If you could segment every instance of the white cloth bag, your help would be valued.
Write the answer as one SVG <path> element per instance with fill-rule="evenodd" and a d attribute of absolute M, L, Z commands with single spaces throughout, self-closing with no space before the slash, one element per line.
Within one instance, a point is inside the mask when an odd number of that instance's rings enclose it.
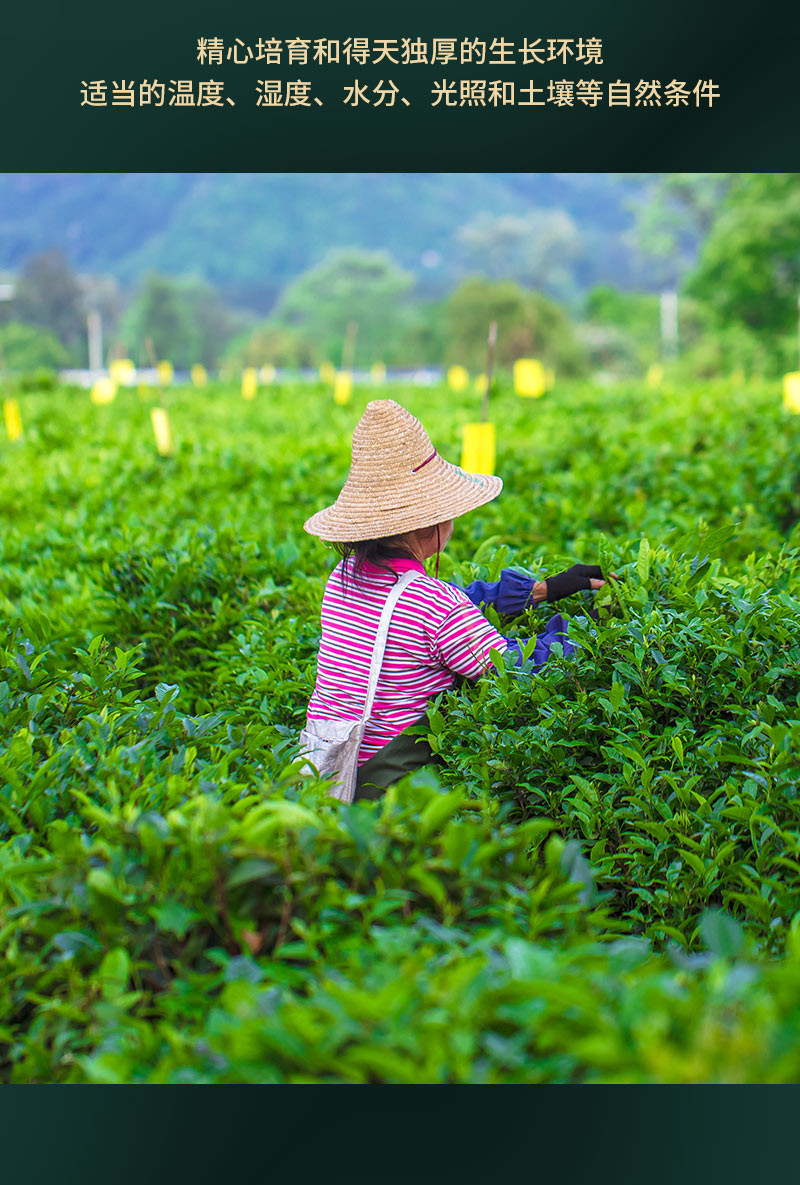
<path fill-rule="evenodd" d="M 358 755 L 365 729 L 371 715 L 392 613 L 399 597 L 409 584 L 424 573 L 412 569 L 400 576 L 390 591 L 382 611 L 371 660 L 367 698 L 363 715 L 359 721 L 338 718 L 307 721 L 306 727 L 300 733 L 300 756 L 307 760 L 300 774 L 335 778 L 330 793 L 339 800 L 349 804 L 353 801 L 358 767 Z"/>

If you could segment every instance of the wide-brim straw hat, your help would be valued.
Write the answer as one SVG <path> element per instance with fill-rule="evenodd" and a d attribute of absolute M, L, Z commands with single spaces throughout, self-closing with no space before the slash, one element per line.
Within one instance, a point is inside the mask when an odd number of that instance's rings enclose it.
<path fill-rule="evenodd" d="M 499 477 L 467 472 L 441 457 L 419 421 L 396 401 L 385 399 L 370 401 L 353 433 L 351 467 L 344 485 L 334 504 L 319 511 L 304 523 L 305 530 L 329 542 L 354 542 L 391 536 L 430 526 L 457 517 L 494 499 L 502 491 L 503 483 Z"/>

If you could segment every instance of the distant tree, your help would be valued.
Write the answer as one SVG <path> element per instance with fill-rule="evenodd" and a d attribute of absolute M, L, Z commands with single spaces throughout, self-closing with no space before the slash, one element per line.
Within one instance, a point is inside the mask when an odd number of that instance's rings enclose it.
<path fill-rule="evenodd" d="M 586 318 L 591 321 L 615 326 L 642 340 L 649 339 L 657 346 L 659 335 L 659 296 L 652 293 L 630 292 L 621 291 L 609 285 L 600 285 L 591 290 L 586 298 L 585 305 Z"/>
<path fill-rule="evenodd" d="M 16 289 L 12 304 L 12 316 L 15 321 L 49 330 L 72 354 L 75 361 L 84 362 L 87 350 L 87 336 L 86 313 L 80 286 L 62 250 L 53 249 L 32 256 L 23 265 L 18 275 Z"/>
<path fill-rule="evenodd" d="M 185 304 L 181 298 L 179 286 L 174 279 L 149 272 L 144 278 L 138 294 L 123 316 L 120 328 L 120 335 L 125 343 L 126 351 L 139 366 L 149 364 L 145 341 L 150 337 L 157 359 L 169 359 L 174 365 L 184 367 L 196 360 L 190 359 L 192 333 Z"/>
<path fill-rule="evenodd" d="M 629 201 L 636 218 L 633 242 L 643 259 L 643 274 L 651 288 L 676 287 L 694 263 L 699 249 L 712 227 L 719 208 L 738 175 L 730 173 L 650 173 L 621 175 L 624 179 L 639 183 L 639 194 Z"/>
<path fill-rule="evenodd" d="M 589 353 L 592 366 L 622 373 L 640 373 L 643 368 L 661 358 L 660 303 L 658 294 L 648 292 L 626 292 L 605 285 L 596 287 L 587 295 L 584 308 L 585 320 L 577 334 Z M 709 313 L 699 301 L 683 296 L 679 302 L 679 337 L 681 352 L 696 345 L 707 330 Z"/>
<path fill-rule="evenodd" d="M 492 279 L 513 279 L 527 287 L 535 288 L 554 298 L 571 300 L 578 290 L 573 268 L 582 251 L 581 235 L 573 219 L 564 210 L 533 210 L 523 215 L 504 214 L 497 216 L 483 213 L 459 229 L 456 237 L 463 247 L 470 272 L 479 271 Z"/>
<path fill-rule="evenodd" d="M 659 358 L 660 330 L 659 296 L 653 293 L 625 292 L 603 284 L 592 289 L 586 298 L 584 307 L 585 321 L 579 331 L 579 336 L 589 354 L 592 368 L 628 374 L 641 373 L 642 369 Z"/>
<path fill-rule="evenodd" d="M 224 346 L 241 324 L 239 319 L 227 309 L 216 290 L 206 282 L 193 277 L 175 278 L 151 273 L 145 276 L 138 294 L 123 316 L 119 331 L 128 352 L 138 365 L 150 364 L 145 342 L 150 337 L 157 359 L 167 359 L 182 369 L 200 361 L 208 367 L 214 367 Z"/>
<path fill-rule="evenodd" d="M 687 281 L 686 290 L 709 304 L 721 324 L 737 322 L 753 330 L 772 335 L 791 333 L 797 326 L 797 302 L 800 291 L 800 173 L 751 173 L 737 175 L 721 204 L 694 270 Z"/>
<path fill-rule="evenodd" d="M 330 253 L 317 265 L 300 276 L 287 287 L 271 319 L 273 323 L 294 329 L 322 355 L 337 364 L 341 362 L 343 343 L 349 322 L 357 322 L 356 363 L 363 366 L 387 357 L 387 352 L 404 332 L 412 316 L 408 299 L 414 284 L 413 277 L 396 266 L 387 252 L 371 252 L 349 249 L 340 249 Z"/>
<path fill-rule="evenodd" d="M 403 333 L 392 350 L 387 352 L 386 361 L 402 367 L 420 367 L 428 365 L 439 365 L 444 361 L 445 349 L 444 307 L 443 301 L 428 301 L 416 304 Z"/>
<path fill-rule="evenodd" d="M 41 367 L 60 368 L 68 366 L 72 360 L 68 351 L 53 333 L 36 326 L 11 321 L 0 326 L 0 344 L 5 365 L 9 370 L 28 371 Z"/>
<path fill-rule="evenodd" d="M 445 344 L 445 362 L 462 364 L 477 370 L 485 365 L 487 333 L 490 322 L 498 322 L 497 363 L 509 367 L 518 357 L 537 357 L 566 376 L 584 373 L 587 365 L 585 353 L 577 340 L 572 324 L 563 309 L 537 292 L 525 291 L 511 281 L 492 282 L 484 277 L 471 277 L 461 283 L 443 303 L 443 320 Z"/>
<path fill-rule="evenodd" d="M 700 376 L 740 369 L 772 374 L 797 364 L 797 299 L 800 288 L 800 176 L 796 173 L 750 173 L 680 174 L 625 174 L 624 178 L 640 184 L 637 212 L 637 240 L 649 271 L 647 287 L 679 287 L 682 321 L 693 307 L 697 326 L 703 331 L 688 341 L 682 323 L 682 343 L 691 346 L 690 356 L 682 348 L 681 359 Z"/>
<path fill-rule="evenodd" d="M 224 348 L 234 335 L 245 328 L 252 320 L 251 316 L 238 313 L 228 308 L 218 291 L 210 284 L 200 278 L 188 277 L 180 282 L 180 290 L 185 304 L 191 331 L 193 359 L 210 368 L 216 367 Z"/>

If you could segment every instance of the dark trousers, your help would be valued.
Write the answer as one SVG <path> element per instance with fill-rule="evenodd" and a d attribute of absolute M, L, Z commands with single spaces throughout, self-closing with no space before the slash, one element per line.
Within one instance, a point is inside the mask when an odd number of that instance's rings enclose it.
<path fill-rule="evenodd" d="M 424 738 L 410 735 L 405 731 L 397 735 L 359 767 L 357 776 L 354 799 L 359 800 L 367 799 L 374 800 L 381 797 L 386 788 L 407 774 L 438 759 Z M 424 722 L 424 718 L 416 724 Z"/>

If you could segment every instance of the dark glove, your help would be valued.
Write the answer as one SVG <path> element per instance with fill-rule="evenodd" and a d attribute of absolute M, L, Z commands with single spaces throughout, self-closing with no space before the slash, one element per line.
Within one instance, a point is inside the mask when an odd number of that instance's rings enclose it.
<path fill-rule="evenodd" d="M 553 602 L 570 595 L 582 589 L 591 589 L 590 578 L 604 580 L 601 569 L 598 565 L 575 564 L 570 568 L 545 580 L 547 592 L 546 602 Z"/>

